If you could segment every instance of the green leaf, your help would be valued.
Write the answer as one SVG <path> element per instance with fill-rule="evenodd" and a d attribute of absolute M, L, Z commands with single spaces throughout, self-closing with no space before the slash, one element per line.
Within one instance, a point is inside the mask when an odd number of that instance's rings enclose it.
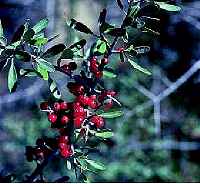
<path fill-rule="evenodd" d="M 24 35 L 25 27 L 24 25 L 21 25 L 14 34 L 14 35 L 12 39 L 11 43 L 17 42 L 21 40 L 23 35 Z"/>
<path fill-rule="evenodd" d="M 86 41 L 87 40 L 83 39 L 79 41 L 70 46 L 69 49 L 70 49 L 75 52 L 79 51 L 81 49 L 85 46 L 86 42 Z"/>
<path fill-rule="evenodd" d="M 35 34 L 34 30 L 32 29 L 28 29 L 24 34 L 23 39 L 24 37 L 24 41 L 29 42 L 31 41 Z"/>
<path fill-rule="evenodd" d="M 51 92 L 56 99 L 60 99 L 61 98 L 61 94 L 58 88 L 57 89 L 57 85 L 55 81 L 50 78 L 49 79 L 49 88 Z"/>
<path fill-rule="evenodd" d="M 48 78 L 48 71 L 40 66 L 38 63 L 36 66 L 36 71 L 39 72 L 44 80 L 48 80 L 49 76 Z"/>
<path fill-rule="evenodd" d="M 33 39 L 42 38 L 46 37 L 45 36 L 43 32 L 42 32 L 35 34 L 33 37 Z"/>
<path fill-rule="evenodd" d="M 70 25 L 69 26 L 77 30 L 78 31 L 88 34 L 93 34 L 93 33 L 87 26 L 82 23 L 75 20 L 76 19 L 71 19 Z"/>
<path fill-rule="evenodd" d="M 96 43 L 94 47 L 93 53 L 94 52 L 96 54 L 104 54 L 107 50 L 107 46 L 106 42 L 99 39 Z"/>
<path fill-rule="evenodd" d="M 20 74 L 21 76 L 32 77 L 38 76 L 42 77 L 40 74 L 33 70 L 27 69 L 20 69 Z"/>
<path fill-rule="evenodd" d="M 105 71 L 104 69 L 103 74 L 104 77 L 112 78 L 116 78 L 117 76 L 117 75 L 109 71 Z"/>
<path fill-rule="evenodd" d="M 67 47 L 63 44 L 57 44 L 59 45 L 55 45 L 47 50 L 43 55 L 43 57 L 47 58 L 55 56 L 62 52 L 63 52 L 63 50 Z"/>
<path fill-rule="evenodd" d="M 67 48 L 62 52 L 62 54 L 60 58 L 61 59 L 72 59 L 74 57 L 74 53 L 71 49 Z"/>
<path fill-rule="evenodd" d="M 31 57 L 31 56 L 28 52 L 24 51 L 16 51 L 15 53 L 15 57 L 19 60 L 26 62 L 30 61 Z"/>
<path fill-rule="evenodd" d="M 41 58 L 36 58 L 36 61 L 40 67 L 50 72 L 54 72 L 55 70 L 54 66 L 52 64 Z"/>
<path fill-rule="evenodd" d="M 144 54 L 150 51 L 150 47 L 148 46 L 137 46 L 139 47 L 135 47 L 134 49 L 137 53 L 138 54 Z"/>
<path fill-rule="evenodd" d="M 103 9 L 100 13 L 98 21 L 100 24 L 105 23 L 105 22 L 107 11 L 106 9 Z"/>
<path fill-rule="evenodd" d="M 104 30 L 105 33 L 110 35 L 113 36 L 119 36 L 117 37 L 125 36 L 126 32 L 126 29 L 120 28 L 111 28 L 107 29 L 105 32 Z"/>
<path fill-rule="evenodd" d="M 113 132 L 108 131 L 106 132 L 97 132 L 96 131 L 95 136 L 105 139 L 113 137 L 114 133 L 113 135 Z"/>
<path fill-rule="evenodd" d="M 41 47 L 45 45 L 48 41 L 48 39 L 46 38 L 37 38 L 32 40 L 29 42 L 33 45 L 38 46 L 36 47 Z"/>
<path fill-rule="evenodd" d="M 8 87 L 10 92 L 12 92 L 14 87 L 15 87 L 17 80 L 17 74 L 16 69 L 14 65 L 14 61 L 12 59 L 11 64 L 8 74 Z"/>
<path fill-rule="evenodd" d="M 101 163 L 93 160 L 85 159 L 86 162 L 92 167 L 97 170 L 101 170 L 101 171 L 105 170 L 105 168 L 104 164 Z"/>
<path fill-rule="evenodd" d="M 114 118 L 119 117 L 123 115 L 123 112 L 118 110 L 116 111 L 114 111 L 106 112 L 98 114 L 100 116 L 104 118 Z"/>
<path fill-rule="evenodd" d="M 43 30 L 44 29 L 48 26 L 48 21 L 49 23 L 48 18 L 47 20 L 46 18 L 41 20 L 32 28 L 36 34 Z"/>
<path fill-rule="evenodd" d="M 173 11 L 174 12 L 181 11 L 181 8 L 179 6 L 168 4 L 164 2 L 155 2 L 156 4 L 160 6 L 160 8 L 168 11 Z"/>
<path fill-rule="evenodd" d="M 151 75 L 151 72 L 144 68 L 139 65 L 135 62 L 130 59 L 128 59 L 128 62 L 136 69 L 148 75 Z"/>
<path fill-rule="evenodd" d="M 0 19 L 0 37 L 4 37 L 4 34 L 3 27 Z"/>

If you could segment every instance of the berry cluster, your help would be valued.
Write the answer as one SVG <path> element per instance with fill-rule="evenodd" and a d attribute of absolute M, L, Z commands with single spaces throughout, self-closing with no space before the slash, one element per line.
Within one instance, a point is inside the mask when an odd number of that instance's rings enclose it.
<path fill-rule="evenodd" d="M 97 94 L 93 94 L 87 95 L 87 91 L 83 85 L 76 82 L 69 82 L 67 86 L 69 90 L 75 97 L 73 102 L 60 101 L 52 102 L 43 102 L 40 104 L 40 108 L 42 111 L 46 111 L 48 115 L 48 119 L 51 123 L 51 127 L 59 130 L 60 135 L 57 139 L 57 146 L 59 150 L 62 157 L 67 158 L 73 155 L 73 148 L 72 144 L 70 140 L 69 129 L 81 129 L 83 135 L 88 126 L 96 129 L 100 129 L 104 128 L 105 124 L 104 119 L 96 114 L 96 110 L 102 107 L 106 110 L 110 109 L 113 105 L 112 97 L 116 96 L 116 92 L 109 90 L 105 90 Z"/>
<path fill-rule="evenodd" d="M 102 71 L 104 67 L 104 66 L 108 64 L 108 58 L 106 57 L 102 58 L 99 64 L 99 62 L 98 62 L 96 57 L 92 57 L 92 59 L 90 61 L 90 71 L 96 76 L 94 77 L 101 78 L 103 76 L 103 72 Z"/>

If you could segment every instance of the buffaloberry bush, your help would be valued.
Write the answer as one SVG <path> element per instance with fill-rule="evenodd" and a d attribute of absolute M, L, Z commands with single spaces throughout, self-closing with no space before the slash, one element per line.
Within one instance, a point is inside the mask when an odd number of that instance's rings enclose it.
<path fill-rule="evenodd" d="M 32 27 L 28 21 L 17 29 L 11 41 L 9 41 L 5 38 L 2 25 L 0 27 L 0 49 L 1 55 L 0 68 L 1 70 L 9 65 L 8 80 L 8 88 L 10 92 L 14 92 L 22 77 L 39 77 L 45 80 L 49 85 L 50 96 L 47 100 L 40 103 L 40 110 L 47 115 L 47 119 L 52 130 L 57 132 L 57 137 L 42 137 L 37 139 L 34 146 L 26 146 L 26 157 L 28 162 L 36 162 L 37 166 L 33 173 L 25 177 L 24 182 L 41 182 L 48 181 L 41 174 L 46 165 L 55 157 L 62 159 L 69 169 L 74 170 L 76 177 L 81 181 L 87 182 L 87 172 L 96 172 L 106 169 L 103 164 L 90 158 L 89 153 L 97 150 L 97 147 L 89 144 L 91 141 L 102 142 L 112 137 L 113 133 L 110 129 L 106 128 L 107 119 L 116 118 L 123 115 L 122 106 L 117 97 L 117 92 L 111 89 L 106 89 L 104 83 L 104 78 L 115 78 L 117 75 L 109 65 L 112 56 L 119 58 L 116 61 L 127 63 L 135 69 L 151 76 L 151 72 L 134 61 L 134 58 L 146 53 L 150 50 L 149 46 L 134 44 L 134 40 L 130 33 L 131 30 L 143 32 L 154 35 L 160 34 L 151 28 L 149 22 L 154 21 L 159 21 L 159 18 L 151 17 L 154 12 L 163 9 L 170 11 L 179 11 L 180 7 L 162 2 L 158 2 L 151 0 L 129 0 L 125 2 L 117 0 L 117 3 L 122 14 L 123 20 L 120 26 L 111 25 L 107 20 L 107 9 L 103 9 L 100 13 L 98 22 L 99 28 L 99 32 L 95 33 L 84 24 L 72 18 L 68 24 L 72 29 L 92 36 L 92 40 L 88 40 L 82 39 L 68 46 L 64 44 L 57 44 L 46 50 L 46 45 L 58 37 L 56 36 L 47 39 L 44 32 L 48 24 L 48 19 L 43 19 Z M 57 86 L 57 81 L 52 77 L 54 72 L 58 72 L 66 75 L 69 79 L 66 85 L 69 92 L 74 96 L 73 101 L 66 101 L 62 99 L 61 88 Z M 0 177 L 2 181 L 13 181 L 13 175 Z M 70 178 L 66 176 L 55 181 L 59 182 L 64 182 Z"/>

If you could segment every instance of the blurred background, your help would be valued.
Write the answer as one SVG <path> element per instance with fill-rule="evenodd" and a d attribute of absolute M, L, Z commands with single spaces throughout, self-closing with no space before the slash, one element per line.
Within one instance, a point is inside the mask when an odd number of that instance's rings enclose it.
<path fill-rule="evenodd" d="M 119 58 L 113 58 L 110 64 L 120 75 L 115 79 L 107 79 L 106 84 L 107 88 L 112 88 L 119 92 L 119 98 L 124 107 L 124 117 L 107 122 L 107 126 L 115 131 L 115 136 L 104 145 L 100 145 L 101 155 L 96 155 L 96 159 L 100 160 L 106 164 L 107 170 L 96 175 L 89 174 L 90 181 L 101 182 L 200 182 L 200 75 L 199 71 L 200 61 L 200 2 L 196 0 L 172 0 L 181 5 L 182 9 L 181 13 L 169 13 L 161 10 L 159 14 L 160 22 L 156 24 L 160 31 L 160 36 L 154 36 L 146 34 L 136 35 L 136 40 L 151 46 L 151 51 L 145 56 L 138 58 L 140 65 L 148 68 L 154 75 L 148 76 L 132 69 L 130 65 L 118 62 Z M 22 79 L 16 92 L 8 95 L 7 84 L 7 67 L 0 75 L 0 169 L 7 173 L 12 172 L 17 174 L 19 180 L 35 168 L 36 164 L 27 162 L 24 155 L 26 145 L 34 145 L 37 138 L 43 135 L 53 136 L 55 132 L 51 130 L 45 114 L 40 112 L 38 107 L 40 102 L 48 97 L 47 83 L 39 79 Z M 66 19 L 75 18 L 84 23 L 97 33 L 97 22 L 100 10 L 104 7 L 108 8 L 108 21 L 116 24 L 120 24 L 122 14 L 114 0 L 0 0 L 0 15 L 6 36 L 10 38 L 19 25 L 23 24 L 27 18 L 33 24 L 46 16 L 51 20 L 46 33 L 50 36 L 60 34 L 59 38 L 55 40 L 53 44 L 63 42 L 71 44 L 78 35 L 79 38 L 87 36 L 70 30 L 66 25 Z M 49 180 L 55 179 L 62 175 L 71 175 L 70 181 L 75 181 L 73 173 L 66 168 L 66 164 L 61 161 L 49 165 L 45 171 Z M 62 81 L 63 75 L 57 80 Z"/>

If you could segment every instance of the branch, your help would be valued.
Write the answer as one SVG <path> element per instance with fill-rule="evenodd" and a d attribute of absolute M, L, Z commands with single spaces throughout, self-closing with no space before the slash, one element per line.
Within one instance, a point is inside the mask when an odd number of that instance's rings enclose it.
<path fill-rule="evenodd" d="M 176 82 L 172 83 L 172 85 L 168 88 L 162 92 L 156 97 L 155 101 L 161 102 L 159 101 L 161 101 L 166 97 L 168 96 L 175 91 L 183 84 L 196 72 L 200 69 L 200 60 L 198 61 L 186 72 L 179 78 Z"/>

